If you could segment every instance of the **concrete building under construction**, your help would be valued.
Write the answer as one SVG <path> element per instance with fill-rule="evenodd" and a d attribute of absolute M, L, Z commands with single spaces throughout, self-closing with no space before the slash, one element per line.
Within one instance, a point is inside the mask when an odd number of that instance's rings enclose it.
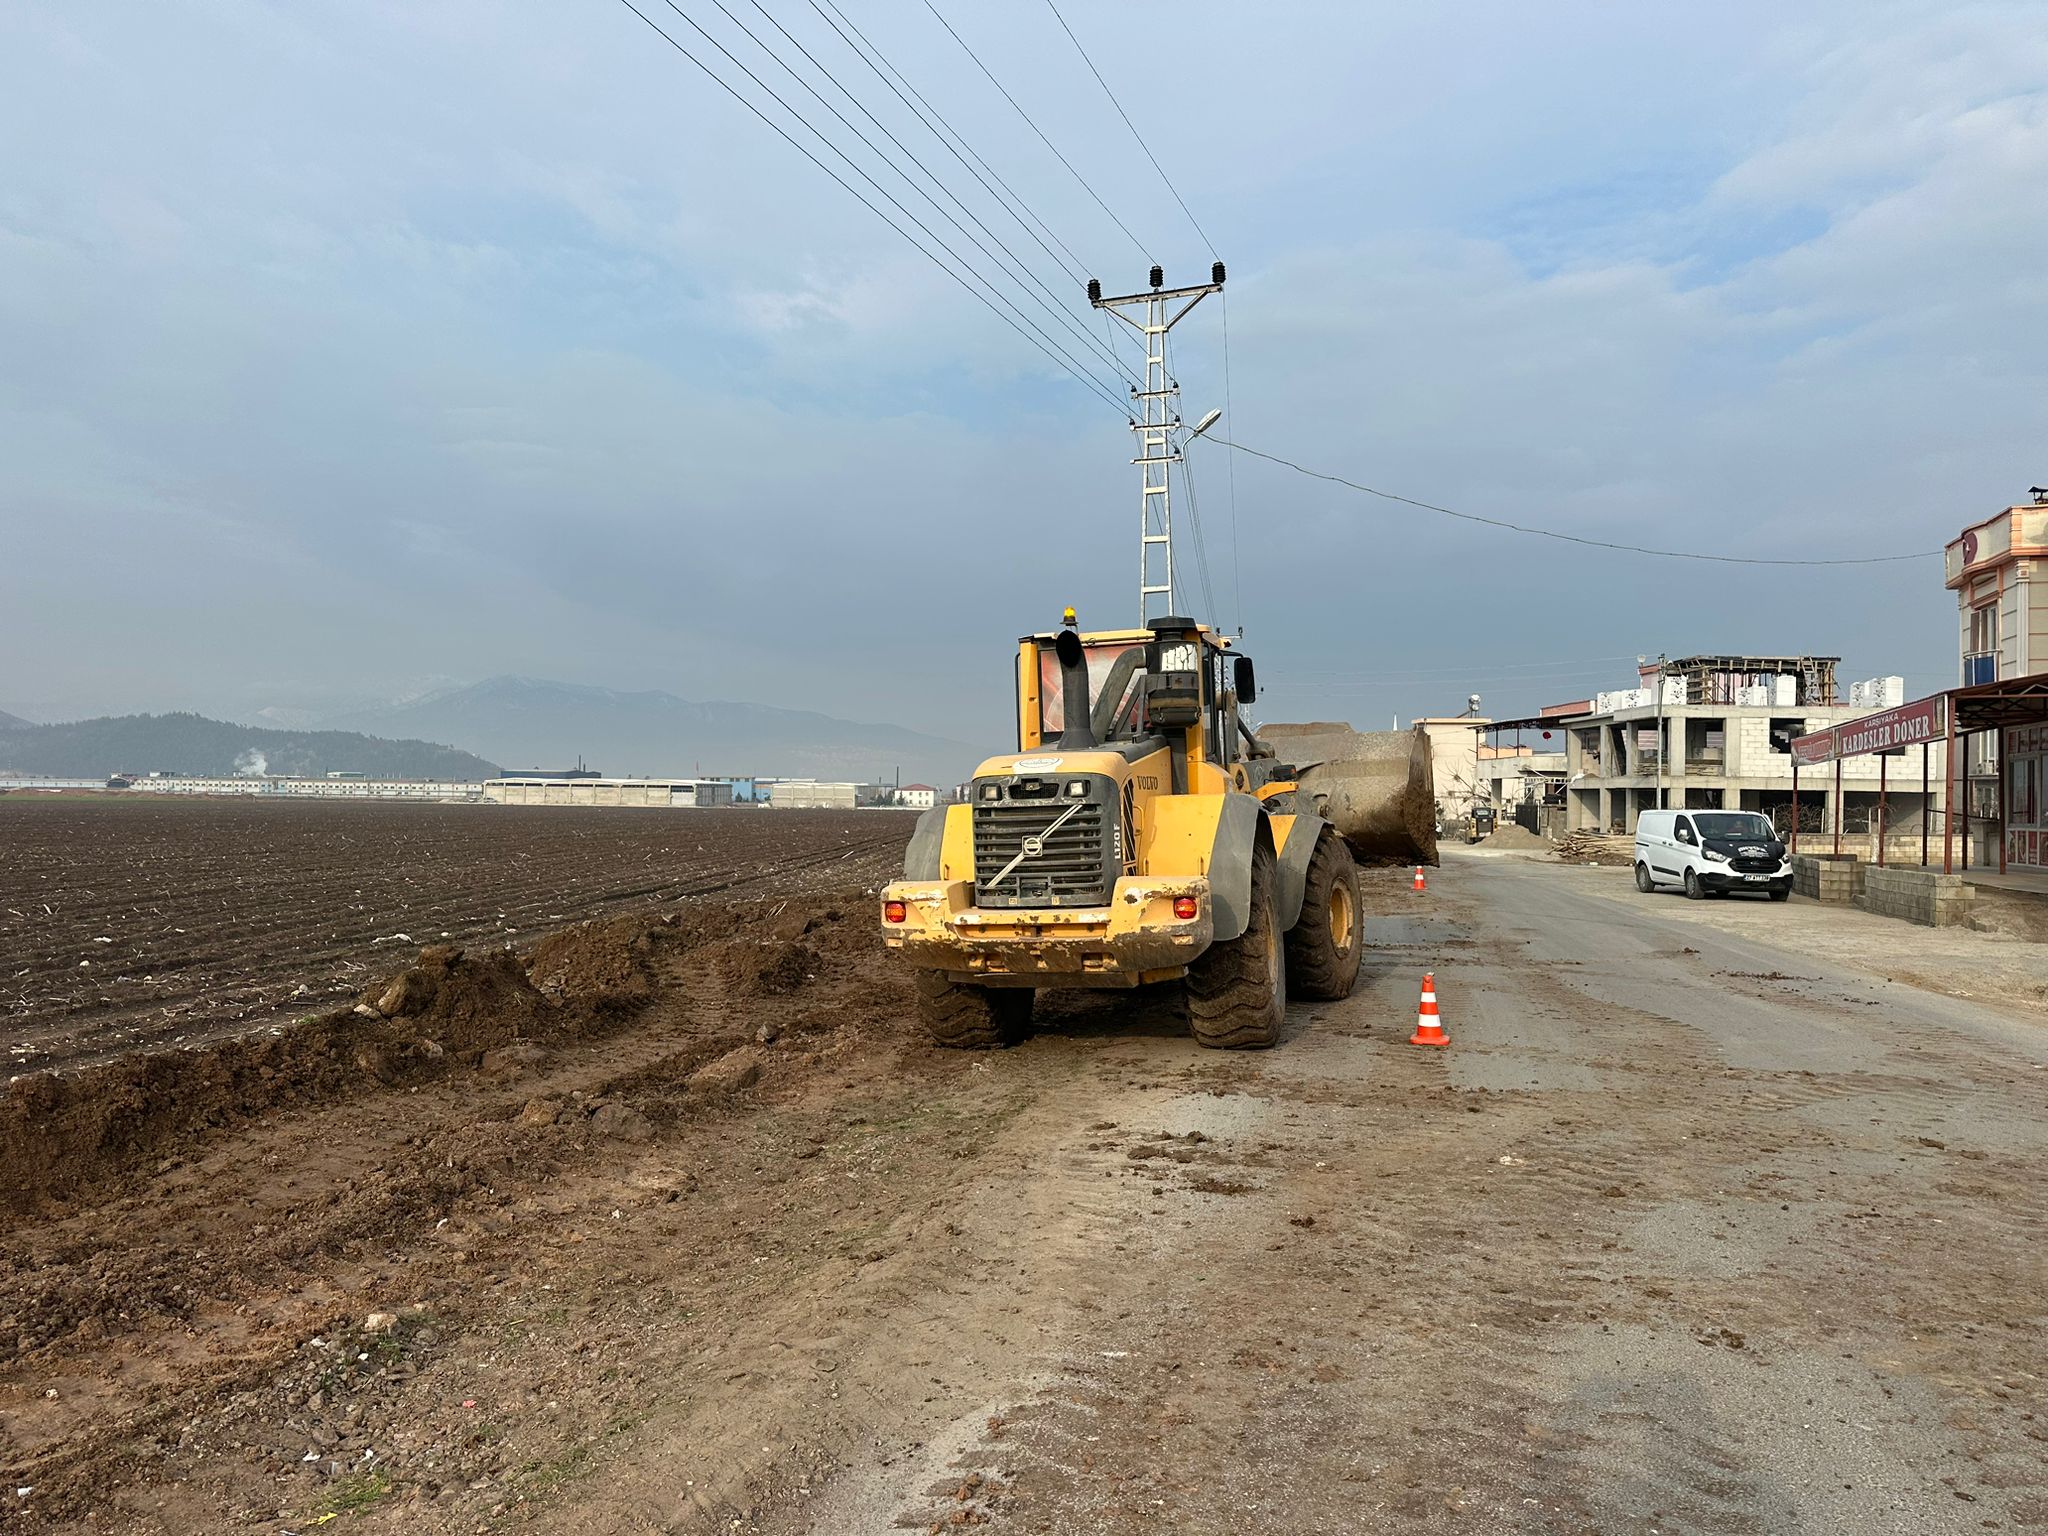
<path fill-rule="evenodd" d="M 1835 678 L 1839 657 L 1723 654 L 1686 656 L 1640 667 L 1637 688 L 1598 695 L 1583 712 L 1539 722 L 1564 734 L 1567 828 L 1632 832 L 1640 811 L 1656 807 L 1747 809 L 1765 813 L 1790 830 L 1794 787 L 1793 739 L 1869 713 L 1874 706 L 1899 703 L 1897 678 L 1857 686 L 1858 702 L 1842 702 Z M 1809 779 L 1799 790 L 1799 823 L 1805 831 L 1870 831 L 1883 784 L 1888 835 L 1915 838 L 1931 805 L 1939 805 L 1946 762 L 1941 742 L 1886 759 L 1871 755 L 1844 763 L 1842 788 Z"/>

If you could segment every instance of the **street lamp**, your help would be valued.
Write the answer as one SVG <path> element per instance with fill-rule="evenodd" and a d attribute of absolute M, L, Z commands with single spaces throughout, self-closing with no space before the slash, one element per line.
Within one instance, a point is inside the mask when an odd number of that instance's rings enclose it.
<path fill-rule="evenodd" d="M 1220 420 L 1223 413 L 1219 407 L 1209 411 L 1203 416 L 1190 435 L 1190 441 L 1194 438 L 1202 436 Z"/>

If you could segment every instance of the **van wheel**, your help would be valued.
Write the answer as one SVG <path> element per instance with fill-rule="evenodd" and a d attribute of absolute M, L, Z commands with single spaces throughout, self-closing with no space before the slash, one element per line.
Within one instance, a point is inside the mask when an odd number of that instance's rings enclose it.
<path fill-rule="evenodd" d="M 1788 900 L 1791 893 L 1790 887 L 1772 888 L 1768 893 L 1771 900 L 1775 902 L 1783 902 Z"/>
<path fill-rule="evenodd" d="M 1639 861 L 1635 866 L 1635 884 L 1639 892 L 1649 893 L 1655 888 L 1646 864 Z"/>
<path fill-rule="evenodd" d="M 943 972 L 918 972 L 915 978 L 917 1012 L 928 1036 L 937 1045 L 954 1048 L 988 1048 L 1014 1044 L 1022 1037 L 1030 1021 L 1035 994 L 1030 988 L 991 988 L 951 982 Z"/>
<path fill-rule="evenodd" d="M 1227 1049 L 1265 1048 L 1276 1043 L 1285 1014 L 1286 998 L 1284 947 L 1274 911 L 1276 874 L 1273 852 L 1263 845 L 1255 847 L 1251 872 L 1251 913 L 1247 930 L 1237 939 L 1213 944 L 1190 966 L 1184 988 L 1192 1035 L 1200 1046 Z"/>
<path fill-rule="evenodd" d="M 1699 880 L 1697 872 L 1691 869 L 1686 869 L 1684 877 L 1684 891 L 1687 898 L 1695 901 L 1703 899 L 1706 893 Z"/>

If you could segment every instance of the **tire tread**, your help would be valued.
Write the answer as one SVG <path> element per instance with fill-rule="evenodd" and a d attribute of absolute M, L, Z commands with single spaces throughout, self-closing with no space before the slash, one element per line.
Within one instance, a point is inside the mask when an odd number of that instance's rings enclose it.
<path fill-rule="evenodd" d="M 1030 1020 L 1034 995 L 1030 989 L 998 989 L 953 982 L 941 972 L 919 972 L 915 981 L 918 1017 L 931 1041 L 945 1048 L 988 1049 L 1016 1043 Z"/>
<path fill-rule="evenodd" d="M 1255 851 L 1252 866 L 1250 923 L 1242 937 L 1212 945 L 1190 968 L 1184 989 L 1191 1031 L 1198 1044 L 1215 1049 L 1257 1049 L 1276 1043 L 1286 1004 L 1285 945 L 1267 943 L 1275 923 L 1274 902 L 1275 868 L 1271 849 L 1261 846 Z"/>

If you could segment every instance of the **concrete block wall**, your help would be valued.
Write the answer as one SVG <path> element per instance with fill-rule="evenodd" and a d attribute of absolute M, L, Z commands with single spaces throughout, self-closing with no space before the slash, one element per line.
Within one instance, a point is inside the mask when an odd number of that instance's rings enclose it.
<path fill-rule="evenodd" d="M 1800 853 L 1792 855 L 1794 892 L 1816 901 L 1847 904 L 1852 903 L 1865 891 L 1865 867 L 1853 854 L 1816 854 Z"/>
<path fill-rule="evenodd" d="M 1728 775 L 1766 776 L 1779 771 L 1789 772 L 1784 755 L 1770 752 L 1769 717 L 1738 716 L 1731 719 L 1724 736 Z"/>
<path fill-rule="evenodd" d="M 1866 869 L 1863 905 L 1870 912 L 1927 926 L 1940 927 L 1967 923 L 1975 902 L 1976 890 L 1959 875 L 1945 875 L 1929 869 Z"/>

